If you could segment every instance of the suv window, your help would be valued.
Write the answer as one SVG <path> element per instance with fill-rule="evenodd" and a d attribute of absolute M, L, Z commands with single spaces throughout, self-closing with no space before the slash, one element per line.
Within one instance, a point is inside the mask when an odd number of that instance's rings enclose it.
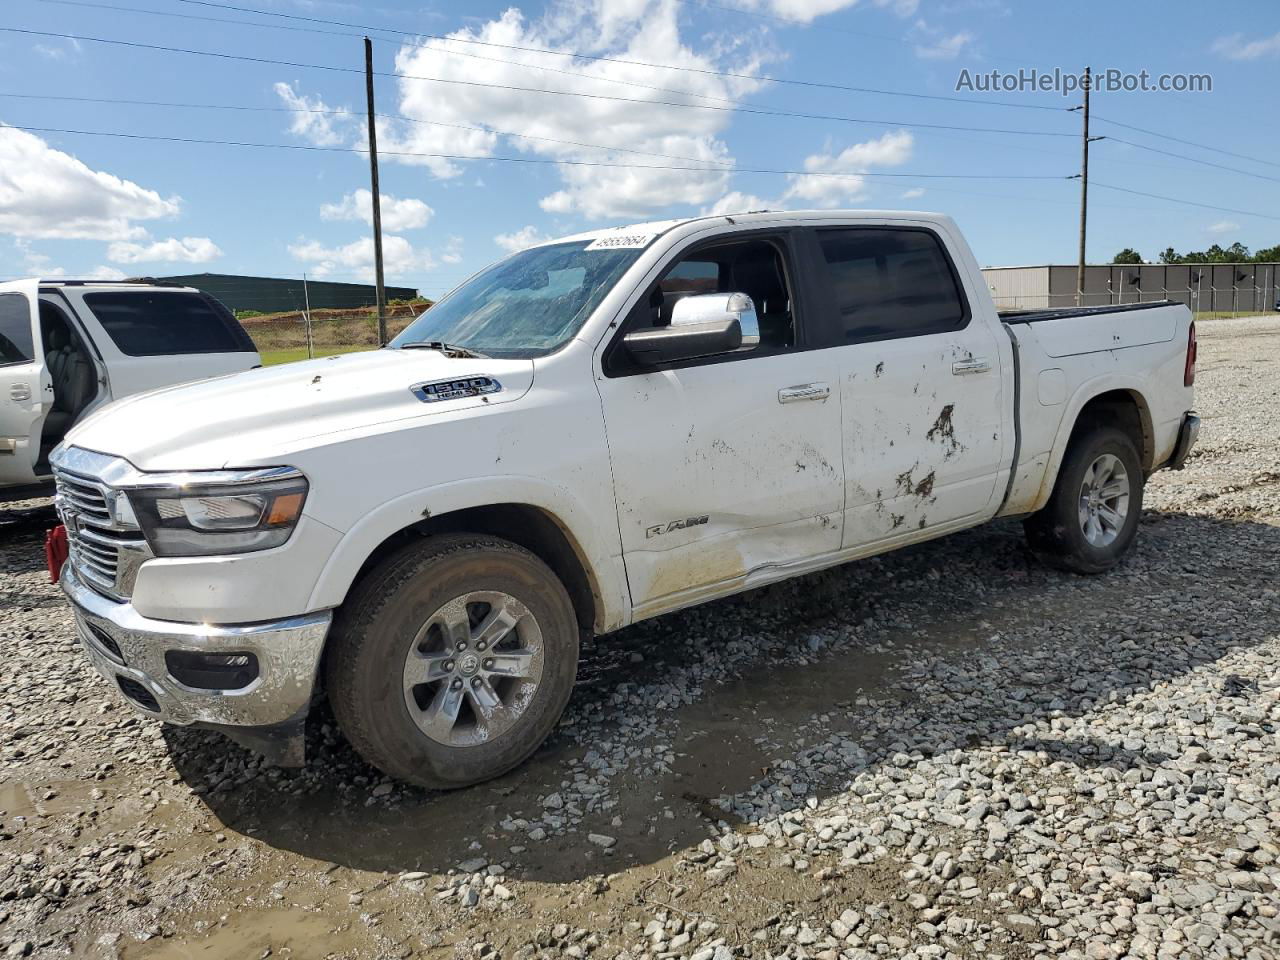
<path fill-rule="evenodd" d="M 839 310 L 846 342 L 914 336 L 958 330 L 968 322 L 969 312 L 950 261 L 937 236 L 923 229 L 852 228 L 819 231 L 818 237 L 826 265 L 829 286 Z"/>
<path fill-rule="evenodd" d="M 29 362 L 34 358 L 34 346 L 30 305 L 26 296 L 18 293 L 0 294 L 0 365 L 5 365 Z"/>
<path fill-rule="evenodd" d="M 84 296 L 84 301 L 121 353 L 132 356 L 149 356 L 209 353 L 249 352 L 255 349 L 251 340 L 228 310 L 212 298 L 193 293 L 149 291 L 112 291 L 89 293 Z"/>

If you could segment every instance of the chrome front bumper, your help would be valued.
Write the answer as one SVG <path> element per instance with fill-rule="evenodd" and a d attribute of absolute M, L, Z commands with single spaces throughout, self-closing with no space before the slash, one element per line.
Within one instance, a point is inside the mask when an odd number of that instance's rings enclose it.
<path fill-rule="evenodd" d="M 264 623 L 224 626 L 156 620 L 140 616 L 129 603 L 113 601 L 85 586 L 68 563 L 62 569 L 60 582 L 73 607 L 77 633 L 93 666 L 140 712 L 175 724 L 186 725 L 194 723 L 236 727 L 261 727 L 287 723 L 305 712 L 311 698 L 322 648 L 332 619 L 329 611 Z M 176 651 L 194 654 L 252 654 L 259 664 L 256 678 L 238 689 L 211 689 L 184 685 L 173 677 L 166 662 L 166 653 Z"/>

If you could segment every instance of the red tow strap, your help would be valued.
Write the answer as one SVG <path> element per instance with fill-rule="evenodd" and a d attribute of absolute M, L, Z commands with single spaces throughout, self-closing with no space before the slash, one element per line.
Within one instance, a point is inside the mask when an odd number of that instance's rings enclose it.
<path fill-rule="evenodd" d="M 60 524 L 47 531 L 45 543 L 45 552 L 50 579 L 53 584 L 58 582 L 62 568 L 68 557 L 69 550 L 67 532 L 64 525 Z"/>

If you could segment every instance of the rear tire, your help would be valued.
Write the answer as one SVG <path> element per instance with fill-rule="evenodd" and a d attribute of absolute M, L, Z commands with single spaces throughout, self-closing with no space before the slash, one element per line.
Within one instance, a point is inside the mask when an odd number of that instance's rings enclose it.
<path fill-rule="evenodd" d="M 1108 426 L 1088 427 L 1072 440 L 1063 461 L 1049 502 L 1039 511 L 1024 521 L 1024 531 L 1033 552 L 1048 565 L 1083 574 L 1098 574 L 1114 566 L 1130 548 L 1136 536 L 1141 513 L 1144 484 L 1140 458 L 1134 440 L 1122 430 Z"/>
<path fill-rule="evenodd" d="M 359 582 L 339 614 L 328 654 L 325 678 L 338 725 L 361 756 L 388 775 L 420 786 L 439 789 L 460 788 L 502 775 L 528 758 L 551 732 L 566 706 L 575 680 L 578 654 L 578 624 L 566 589 L 544 562 L 523 548 L 494 536 L 446 535 L 417 542 L 388 557 Z"/>

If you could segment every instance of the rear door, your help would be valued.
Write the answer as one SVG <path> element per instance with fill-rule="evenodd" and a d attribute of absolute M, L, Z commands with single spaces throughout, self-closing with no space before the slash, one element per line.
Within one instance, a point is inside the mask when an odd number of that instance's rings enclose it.
<path fill-rule="evenodd" d="M 38 315 L 38 280 L 23 280 L 0 283 L 0 485 L 10 486 L 31 483 L 36 480 L 35 466 L 39 458 L 41 429 L 47 408 L 52 399 L 52 385 L 46 370 L 42 351 Z"/>
<path fill-rule="evenodd" d="M 970 308 L 960 272 L 939 232 L 927 226 L 900 224 L 818 228 L 809 236 L 816 247 L 813 259 L 825 271 L 824 298 L 845 343 L 839 352 L 846 484 L 845 549 L 898 540 L 918 539 L 929 528 L 962 526 L 991 510 L 1002 468 L 1004 395 L 1000 346 L 990 325 Z"/>
<path fill-rule="evenodd" d="M 255 346 L 233 315 L 219 302 L 192 290 L 126 287 L 78 288 L 64 290 L 101 352 L 110 372 L 113 399 L 156 388 L 243 371 L 261 364 Z"/>

